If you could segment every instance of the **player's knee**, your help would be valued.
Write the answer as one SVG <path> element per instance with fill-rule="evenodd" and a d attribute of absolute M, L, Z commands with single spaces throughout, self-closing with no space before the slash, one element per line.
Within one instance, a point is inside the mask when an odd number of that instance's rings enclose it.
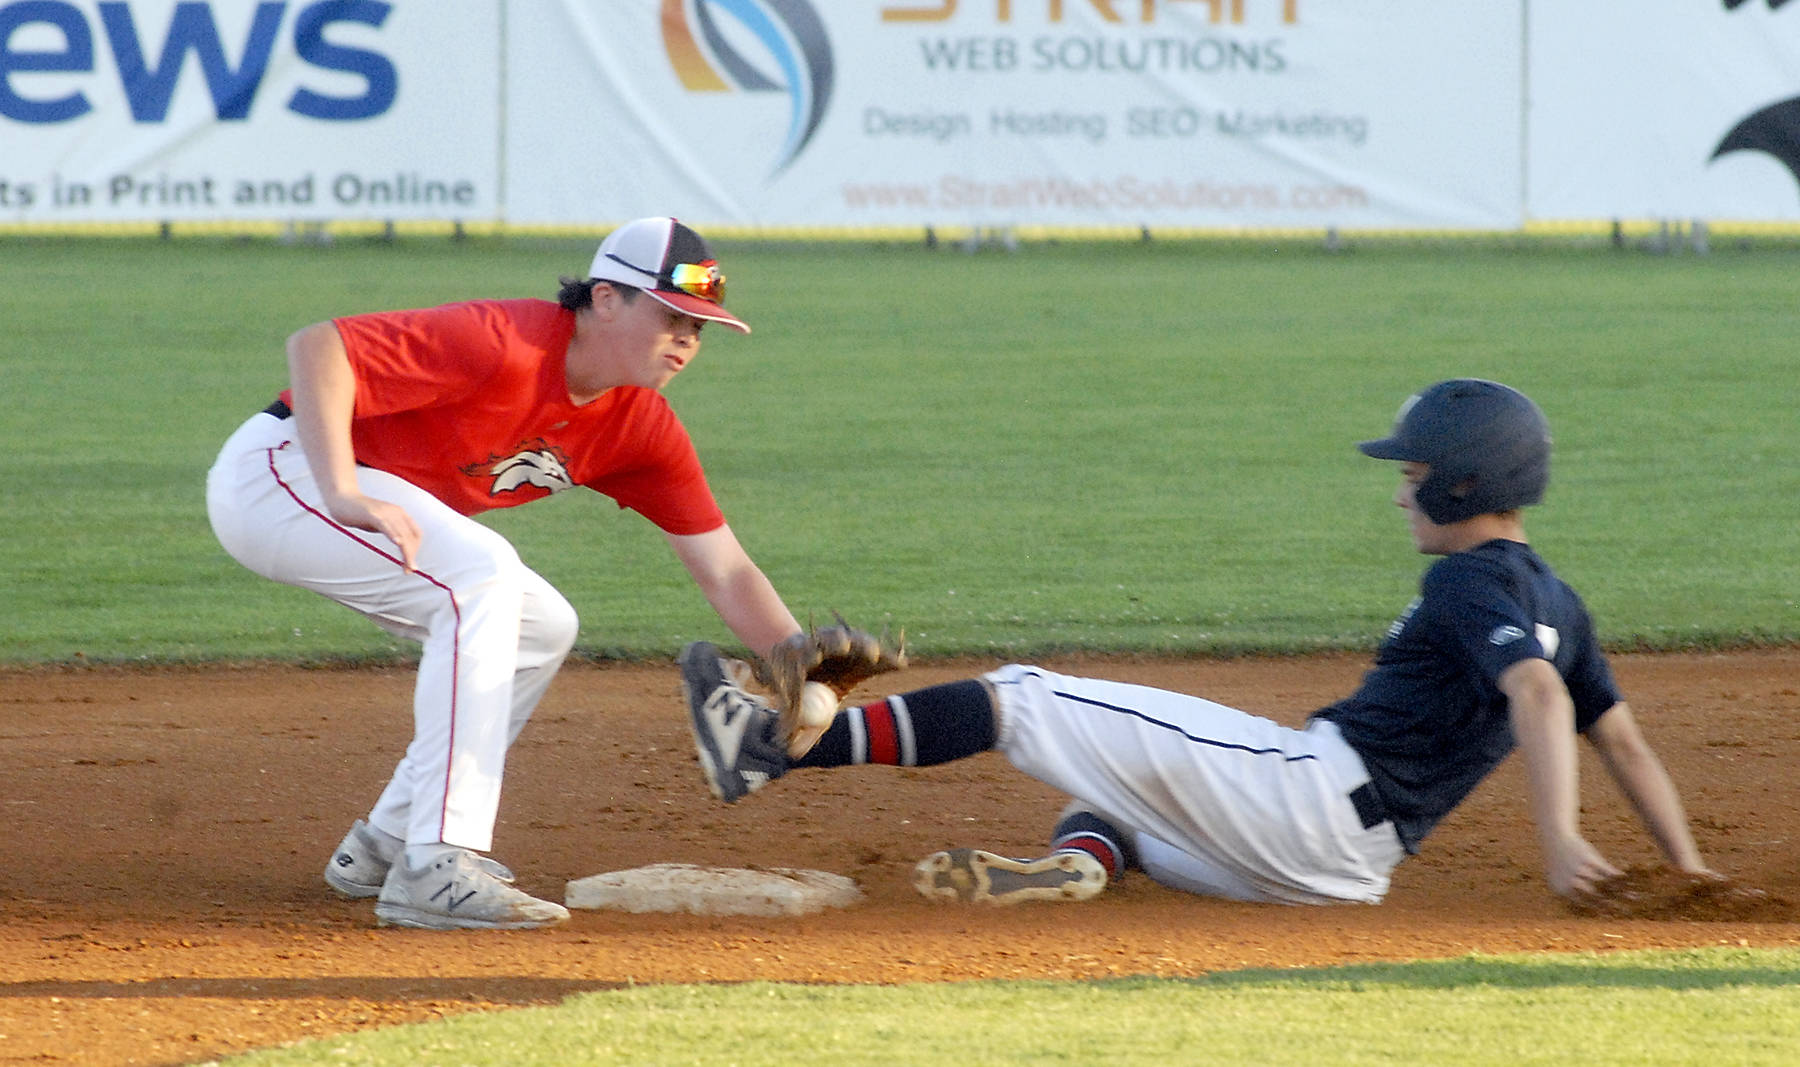
<path fill-rule="evenodd" d="M 572 649 L 579 631 L 579 618 L 575 609 L 565 597 L 552 589 L 535 596 L 527 626 L 529 640 L 546 654 L 560 659 Z"/>
<path fill-rule="evenodd" d="M 435 584 L 440 585 L 446 593 L 427 625 L 434 632 L 453 629 L 469 638 L 479 634 L 491 634 L 497 639 L 504 630 L 493 627 L 501 620 L 508 620 L 506 627 L 514 635 L 506 639 L 504 654 L 513 654 L 523 615 L 527 590 L 526 571 L 509 545 L 504 552 L 467 553 L 458 560 L 453 571 L 441 569 L 432 575 Z M 501 647 L 487 646 L 493 654 L 501 654 Z"/>
<path fill-rule="evenodd" d="M 528 572 L 513 546 L 498 534 L 486 531 L 491 536 L 469 537 L 449 582 L 460 597 L 466 600 L 487 596 L 522 598 L 526 592 Z"/>

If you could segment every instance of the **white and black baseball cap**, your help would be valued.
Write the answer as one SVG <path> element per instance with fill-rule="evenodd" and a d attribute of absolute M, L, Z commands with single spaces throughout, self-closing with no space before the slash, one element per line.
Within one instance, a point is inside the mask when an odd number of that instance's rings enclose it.
<path fill-rule="evenodd" d="M 606 237 L 597 250 L 589 274 L 591 279 L 617 282 L 637 287 L 672 309 L 695 318 L 718 323 L 744 333 L 751 332 L 748 325 L 724 309 L 725 278 L 703 239 L 691 228 L 670 217 L 648 217 L 625 223 Z"/>

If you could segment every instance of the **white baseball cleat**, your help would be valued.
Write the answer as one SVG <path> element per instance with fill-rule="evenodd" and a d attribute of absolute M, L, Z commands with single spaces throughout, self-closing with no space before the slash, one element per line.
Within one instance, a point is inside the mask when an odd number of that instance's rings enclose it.
<path fill-rule="evenodd" d="M 730 804 L 787 772 L 785 748 L 778 739 L 779 714 L 765 702 L 744 691 L 728 672 L 728 662 L 710 642 L 695 642 L 684 647 L 678 659 L 698 758 L 713 796 Z"/>
<path fill-rule="evenodd" d="M 358 818 L 338 847 L 324 871 L 323 877 L 328 886 L 341 895 L 351 899 L 368 899 L 379 895 L 391 867 L 404 849 L 405 843 Z M 510 885 L 515 879 L 512 871 L 490 857 L 480 857 L 479 862 L 494 877 Z"/>
<path fill-rule="evenodd" d="M 914 869 L 914 887 L 923 895 L 932 899 L 961 901 L 989 905 L 1006 905 L 1039 900 L 1064 901 L 1088 899 L 1102 892 L 1108 879 L 1103 865 L 1090 854 L 1075 850 L 1056 852 L 1034 859 L 1013 859 L 977 849 L 963 848 L 937 852 L 919 862 Z"/>
<path fill-rule="evenodd" d="M 342 896 L 353 899 L 363 899 L 378 896 L 394 860 L 404 848 L 404 842 L 386 835 L 358 818 L 340 844 L 322 874 L 327 885 Z"/>
<path fill-rule="evenodd" d="M 414 870 L 403 859 L 391 867 L 374 910 L 379 924 L 441 930 L 464 929 L 526 929 L 553 925 L 569 919 L 569 911 L 561 905 L 533 897 L 494 877 L 476 853 L 448 846 L 424 868 Z"/>

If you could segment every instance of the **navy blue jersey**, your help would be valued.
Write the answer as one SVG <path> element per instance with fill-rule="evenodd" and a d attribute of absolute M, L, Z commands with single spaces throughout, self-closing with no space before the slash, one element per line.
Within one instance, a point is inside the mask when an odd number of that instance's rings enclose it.
<path fill-rule="evenodd" d="M 1570 691 L 1576 711 L 1576 730 L 1584 731 L 1621 698 L 1580 597 L 1523 542 L 1496 540 L 1437 560 L 1421 579 L 1420 595 L 1391 626 L 1371 670 L 1351 697 L 1315 713 L 1337 723 L 1347 741 L 1359 752 L 1407 851 L 1417 853 L 1420 841 L 1515 747 L 1506 698 L 1496 683 L 1506 668 L 1529 658 L 1550 659 Z"/>

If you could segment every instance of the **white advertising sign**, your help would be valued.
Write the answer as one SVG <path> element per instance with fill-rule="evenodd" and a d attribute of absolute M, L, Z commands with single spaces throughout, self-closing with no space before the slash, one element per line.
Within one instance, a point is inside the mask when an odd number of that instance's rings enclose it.
<path fill-rule="evenodd" d="M 1512 228 L 1522 221 L 1520 146 L 1520 0 L 1389 0 L 1377 6 L 1271 0 L 558 0 L 509 7 L 505 171 L 509 223 L 601 221 L 662 213 L 747 225 L 1035 224 L 1089 226 Z"/>
<path fill-rule="evenodd" d="M 1800 4 L 1784 7 L 1781 0 L 1654 0 L 1635 4 L 1541 3 L 1532 5 L 1529 36 L 1528 211 L 1536 219 L 1676 218 L 1800 220 Z"/>
<path fill-rule="evenodd" d="M 235 0 L 0 0 L 0 221 L 49 223 L 140 220 L 493 218 L 498 213 L 499 9 L 491 0 L 258 2 Z"/>
<path fill-rule="evenodd" d="M 549 226 L 602 224 L 659 212 L 750 227 L 1027 226 L 1194 228 L 1515 228 L 1530 220 L 1684 217 L 1730 220 L 1800 220 L 1800 4 L 1777 0 L 1649 0 L 1640 4 L 1401 0 L 1365 5 L 1288 0 L 0 0 L 0 224 L 259 220 L 461 220 Z"/>

